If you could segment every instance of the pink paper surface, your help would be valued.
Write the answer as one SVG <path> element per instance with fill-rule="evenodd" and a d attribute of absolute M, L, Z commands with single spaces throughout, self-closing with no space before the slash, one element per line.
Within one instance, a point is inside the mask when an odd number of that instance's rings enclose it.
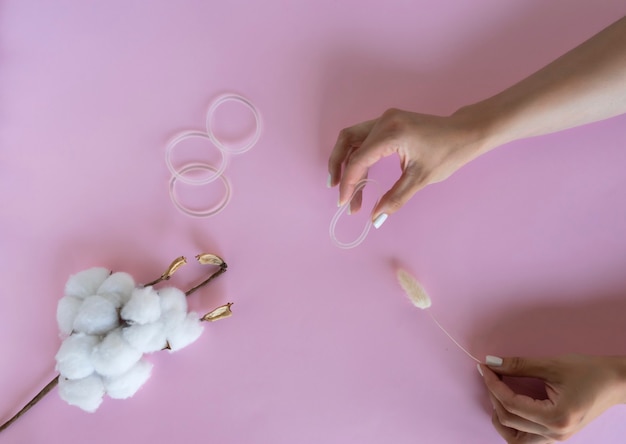
<path fill-rule="evenodd" d="M 130 400 L 106 400 L 94 415 L 63 403 L 55 390 L 0 436 L 0 443 L 208 442 L 213 443 L 502 443 L 491 424 L 491 407 L 473 361 L 453 346 L 424 313 L 411 307 L 394 278 L 397 263 L 419 277 L 433 300 L 432 312 L 474 355 L 551 355 L 571 352 L 625 354 L 626 325 L 626 173 L 626 116 L 543 137 L 512 143 L 473 162 L 444 183 L 428 187 L 355 250 L 340 250 L 329 240 L 328 227 L 336 208 L 337 192 L 326 188 L 326 162 L 339 130 L 395 107 L 443 115 L 513 84 L 625 14 L 623 0 L 449 1 L 177 1 L 0 1 L 0 252 L 1 312 L 0 418 L 7 419 L 55 375 L 54 358 L 60 342 L 54 313 L 68 275 L 96 265 L 131 273 L 140 283 L 153 280 L 176 256 L 212 252 L 225 257 L 230 271 L 190 299 L 190 306 L 201 313 L 233 301 L 234 317 L 207 326 L 199 341 L 177 354 L 151 354 L 154 370 L 149 382 Z M 164 153 L 169 139 L 184 130 L 203 130 L 210 101 L 226 91 L 245 95 L 259 108 L 264 123 L 260 142 L 248 153 L 232 157 L 225 172 L 234 190 L 231 204 L 214 219 L 190 219 L 170 203 Z M 626 434 L 625 408 L 616 406 L 571 439 L 572 443 L 622 443 Z M 170 283 L 184 289 L 199 281 L 207 270 L 191 263 L 179 271 Z M 397 160 L 376 165 L 371 176 L 387 187 L 398 175 Z M 196 147 L 188 156 L 216 155 Z"/>

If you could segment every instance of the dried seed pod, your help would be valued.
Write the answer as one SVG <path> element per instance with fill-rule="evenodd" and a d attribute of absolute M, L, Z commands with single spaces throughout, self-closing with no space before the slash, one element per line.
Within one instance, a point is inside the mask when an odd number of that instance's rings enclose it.
<path fill-rule="evenodd" d="M 186 258 L 184 256 L 180 256 L 173 261 L 168 268 L 163 274 L 160 278 L 166 280 L 168 279 L 182 266 L 186 264 L 187 262 Z"/>
<path fill-rule="evenodd" d="M 226 318 L 232 315 L 231 307 L 234 303 L 228 303 L 223 305 L 204 315 L 200 320 L 205 321 L 211 322 Z"/>
<path fill-rule="evenodd" d="M 206 264 L 213 265 L 221 266 L 224 264 L 224 260 L 218 256 L 213 254 L 207 253 L 197 254 L 196 258 L 199 263 L 203 265 L 208 265 Z"/>

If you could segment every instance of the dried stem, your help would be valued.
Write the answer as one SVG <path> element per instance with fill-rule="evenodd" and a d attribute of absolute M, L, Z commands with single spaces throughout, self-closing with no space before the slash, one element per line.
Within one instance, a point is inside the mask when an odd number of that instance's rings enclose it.
<path fill-rule="evenodd" d="M 180 256 L 173 261 L 165 272 L 158 278 L 144 285 L 144 287 L 153 286 L 161 282 L 169 279 L 179 268 L 187 263 L 185 256 Z"/>
<path fill-rule="evenodd" d="M 211 281 L 227 271 L 227 265 L 224 261 L 220 266 L 219 270 L 218 270 L 207 278 L 207 279 L 185 292 L 185 295 L 188 296 L 195 292 L 197 290 L 209 283 Z"/>
<path fill-rule="evenodd" d="M 7 428 L 35 405 L 53 389 L 58 383 L 59 375 L 57 375 L 28 403 L 18 412 L 10 419 L 0 426 L 0 433 Z"/>
<path fill-rule="evenodd" d="M 153 286 L 161 282 L 169 279 L 169 277 L 165 277 L 161 276 L 160 277 L 148 283 L 144 284 L 143 283 L 144 287 Z"/>

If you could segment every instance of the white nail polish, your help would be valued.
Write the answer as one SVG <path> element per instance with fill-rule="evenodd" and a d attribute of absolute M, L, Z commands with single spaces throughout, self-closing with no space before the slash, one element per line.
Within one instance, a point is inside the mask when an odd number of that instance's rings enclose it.
<path fill-rule="evenodd" d="M 494 367 L 498 367 L 502 365 L 503 361 L 503 359 L 499 357 L 490 355 L 487 355 L 485 361 L 487 365 Z"/>
<path fill-rule="evenodd" d="M 483 373 L 482 368 L 481 370 L 480 364 L 477 364 L 477 369 L 480 375 L 480 376 L 484 376 Z"/>
<path fill-rule="evenodd" d="M 381 227 L 388 217 L 389 216 L 385 213 L 381 213 L 381 214 L 377 216 L 373 222 L 373 226 L 377 229 Z"/>
<path fill-rule="evenodd" d="M 332 178 L 330 174 L 329 173 L 327 180 L 327 187 L 330 188 L 332 187 Z"/>

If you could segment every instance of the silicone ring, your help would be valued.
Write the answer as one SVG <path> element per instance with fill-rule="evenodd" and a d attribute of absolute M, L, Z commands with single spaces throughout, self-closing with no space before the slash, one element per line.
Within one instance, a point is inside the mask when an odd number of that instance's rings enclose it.
<path fill-rule="evenodd" d="M 357 194 L 360 191 L 369 183 L 374 184 L 379 191 L 378 195 L 380 196 L 380 187 L 376 181 L 369 179 L 364 179 L 358 182 L 353 193 L 347 203 L 341 206 L 332 218 L 329 229 L 330 237 L 337 247 L 344 249 L 351 249 L 361 244 L 367 236 L 373 224 L 369 218 L 364 228 L 360 235 L 352 242 L 343 242 L 338 239 L 335 234 L 336 225 L 341 217 L 347 210 L 349 207 L 351 202 Z M 374 205 L 374 206 L 378 203 L 379 197 Z"/>
<path fill-rule="evenodd" d="M 260 114 L 256 108 L 248 99 L 236 94 L 228 94 L 219 97 L 212 103 L 207 113 L 206 128 L 207 126 L 207 133 L 212 142 L 221 150 L 226 153 L 235 154 L 241 154 L 251 149 L 259 140 L 261 133 L 261 121 Z M 212 126 L 212 119 L 218 107 L 223 104 L 232 101 L 241 103 L 251 111 L 254 117 L 256 126 L 254 135 L 250 141 L 242 147 L 233 149 L 226 146 L 215 136 Z"/>
<path fill-rule="evenodd" d="M 218 176 L 225 188 L 226 192 L 221 201 L 216 205 L 214 207 L 202 210 L 193 210 L 186 207 L 179 202 L 175 187 L 178 176 L 172 176 L 169 185 L 169 192 L 171 200 L 178 210 L 187 215 L 193 217 L 201 218 L 213 216 L 222 211 L 228 204 L 231 198 L 231 187 L 229 182 L 225 176 L 222 174 Z M 217 174 L 217 169 L 211 165 L 199 163 L 185 165 L 180 171 L 181 175 L 194 170 L 201 170 L 212 171 Z"/>
<path fill-rule="evenodd" d="M 213 143 L 213 140 L 207 134 L 197 131 L 189 131 L 180 134 L 170 141 L 166 149 L 165 160 L 167 167 L 174 177 L 187 184 L 194 185 L 201 185 L 209 183 L 221 176 L 226 168 L 227 163 L 227 159 L 222 149 L 218 147 L 218 150 L 221 156 L 221 164 L 216 168 L 210 168 L 215 173 L 210 176 L 196 179 L 187 177 L 184 176 L 185 168 L 177 171 L 172 163 L 171 158 L 171 154 L 175 146 L 185 140 L 192 138 L 200 138 L 207 139 L 207 141 Z M 209 165 L 207 164 L 196 164 L 199 165 Z"/>

